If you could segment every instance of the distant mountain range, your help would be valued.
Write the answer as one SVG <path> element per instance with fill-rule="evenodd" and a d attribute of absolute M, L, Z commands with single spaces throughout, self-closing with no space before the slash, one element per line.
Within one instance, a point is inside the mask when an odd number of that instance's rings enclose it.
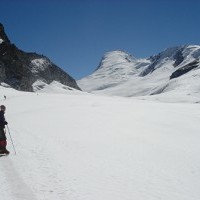
<path fill-rule="evenodd" d="M 27 91 L 37 91 L 43 89 L 52 83 L 58 82 L 60 87 L 66 90 L 71 90 L 75 89 L 80 90 L 76 82 L 73 78 L 60 68 L 53 63 L 46 57 L 42 55 L 35 53 L 27 53 L 19 49 L 13 44 L 10 41 L 5 32 L 2 24 L 0 22 L 0 81 L 1 85 L 11 87 L 18 90 Z"/>
<path fill-rule="evenodd" d="M 167 93 L 175 93 L 179 94 L 184 93 L 185 95 L 198 94 L 200 93 L 200 46 L 196 45 L 186 45 L 167 49 L 157 55 L 152 56 L 144 59 L 138 59 L 123 51 L 113 51 L 105 54 L 96 70 L 90 75 L 78 81 L 78 85 L 85 91 L 98 94 L 114 95 L 127 97 L 138 96 L 146 96 Z"/>
<path fill-rule="evenodd" d="M 200 93 L 200 46 L 196 45 L 188 45 L 169 48 L 158 54 L 144 59 L 139 58 L 139 59 L 121 50 L 108 52 L 104 55 L 98 67 L 92 74 L 77 81 L 60 68 L 54 64 L 45 56 L 34 53 L 27 53 L 19 49 L 13 44 L 10 41 L 4 31 L 4 27 L 0 23 L 0 85 L 7 87 L 11 87 L 18 90 L 39 92 L 37 91 L 53 92 L 58 91 L 62 93 L 68 90 L 82 90 L 88 92 L 97 94 L 123 96 L 125 97 L 144 96 L 156 96 L 159 94 L 172 95 L 178 96 L 182 94 L 189 96 L 197 96 L 197 100 L 199 103 Z"/>

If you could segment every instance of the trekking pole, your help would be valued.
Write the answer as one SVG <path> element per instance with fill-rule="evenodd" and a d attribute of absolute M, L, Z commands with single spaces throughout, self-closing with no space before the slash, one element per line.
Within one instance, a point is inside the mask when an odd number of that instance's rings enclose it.
<path fill-rule="evenodd" d="M 10 133 L 8 125 L 6 125 L 8 131 L 11 141 L 15 154 L 16 156 L 16 152 L 13 141 Z"/>

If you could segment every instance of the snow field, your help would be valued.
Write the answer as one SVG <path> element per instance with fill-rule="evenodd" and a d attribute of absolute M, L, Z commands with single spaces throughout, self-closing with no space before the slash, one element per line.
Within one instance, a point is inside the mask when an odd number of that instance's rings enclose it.
<path fill-rule="evenodd" d="M 200 200 L 200 162 L 199 157 L 200 149 L 199 145 L 200 115 L 199 104 L 179 103 L 165 103 L 121 97 L 108 97 L 85 94 L 62 94 L 28 93 L 9 91 L 6 101 L 1 100 L 1 104 L 5 104 L 7 108 L 6 116 L 17 152 L 15 157 L 10 141 L 8 147 L 11 152 L 11 156 L 0 158 L 0 181 L 1 187 L 0 192 L 3 200 L 112 200 L 159 200 Z"/>

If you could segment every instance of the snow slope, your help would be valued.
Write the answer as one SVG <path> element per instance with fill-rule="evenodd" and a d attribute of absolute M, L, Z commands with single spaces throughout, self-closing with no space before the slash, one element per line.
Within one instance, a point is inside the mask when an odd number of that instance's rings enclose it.
<path fill-rule="evenodd" d="M 73 88 L 66 85 L 64 85 L 57 81 L 53 81 L 49 84 L 48 84 L 41 80 L 38 80 L 34 82 L 32 86 L 33 86 L 33 91 L 39 93 L 52 93 L 56 94 L 54 93 L 62 94 L 60 93 L 65 94 L 70 92 L 68 91 L 72 91 L 73 95 L 75 93 L 82 93 L 81 91 Z"/>
<path fill-rule="evenodd" d="M 147 96 L 165 93 L 172 93 L 173 97 L 175 92 L 177 93 L 176 97 L 179 97 L 181 92 L 184 96 L 190 94 L 188 95 L 196 96 L 196 94 L 200 93 L 200 65 L 199 61 L 200 57 L 200 46 L 196 45 L 186 45 L 177 47 L 169 48 L 158 54 L 147 59 L 137 59 L 122 51 L 114 51 L 106 53 L 96 71 L 90 75 L 78 81 L 78 84 L 83 91 L 98 94 L 130 97 L 135 96 Z"/>
<path fill-rule="evenodd" d="M 9 138 L 8 148 L 11 152 L 10 157 L 0 157 L 0 196 L 2 200 L 131 200 L 135 199 L 140 200 L 200 200 L 200 162 L 199 158 L 200 150 L 199 142 L 200 138 L 200 105 L 188 103 L 167 103 L 119 97 L 108 97 L 70 91 L 64 94 L 32 93 L 19 92 L 11 89 L 0 87 L 1 103 L 7 106 L 6 116 L 11 134 L 18 154 L 14 155 Z M 7 100 L 3 101 L 3 95 L 7 95 Z"/>

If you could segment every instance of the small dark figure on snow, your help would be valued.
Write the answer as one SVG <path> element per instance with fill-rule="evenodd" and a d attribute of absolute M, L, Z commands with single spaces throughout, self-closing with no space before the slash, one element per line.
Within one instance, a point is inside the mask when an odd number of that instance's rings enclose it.
<path fill-rule="evenodd" d="M 4 100 L 6 100 L 6 96 L 4 94 Z"/>
<path fill-rule="evenodd" d="M 4 128 L 5 130 L 5 125 L 9 124 L 5 121 L 5 119 L 4 115 L 6 108 L 4 105 L 1 105 L 0 108 L 0 154 L 9 154 L 9 152 L 6 148 L 7 144 L 7 140 L 5 131 Z"/>

